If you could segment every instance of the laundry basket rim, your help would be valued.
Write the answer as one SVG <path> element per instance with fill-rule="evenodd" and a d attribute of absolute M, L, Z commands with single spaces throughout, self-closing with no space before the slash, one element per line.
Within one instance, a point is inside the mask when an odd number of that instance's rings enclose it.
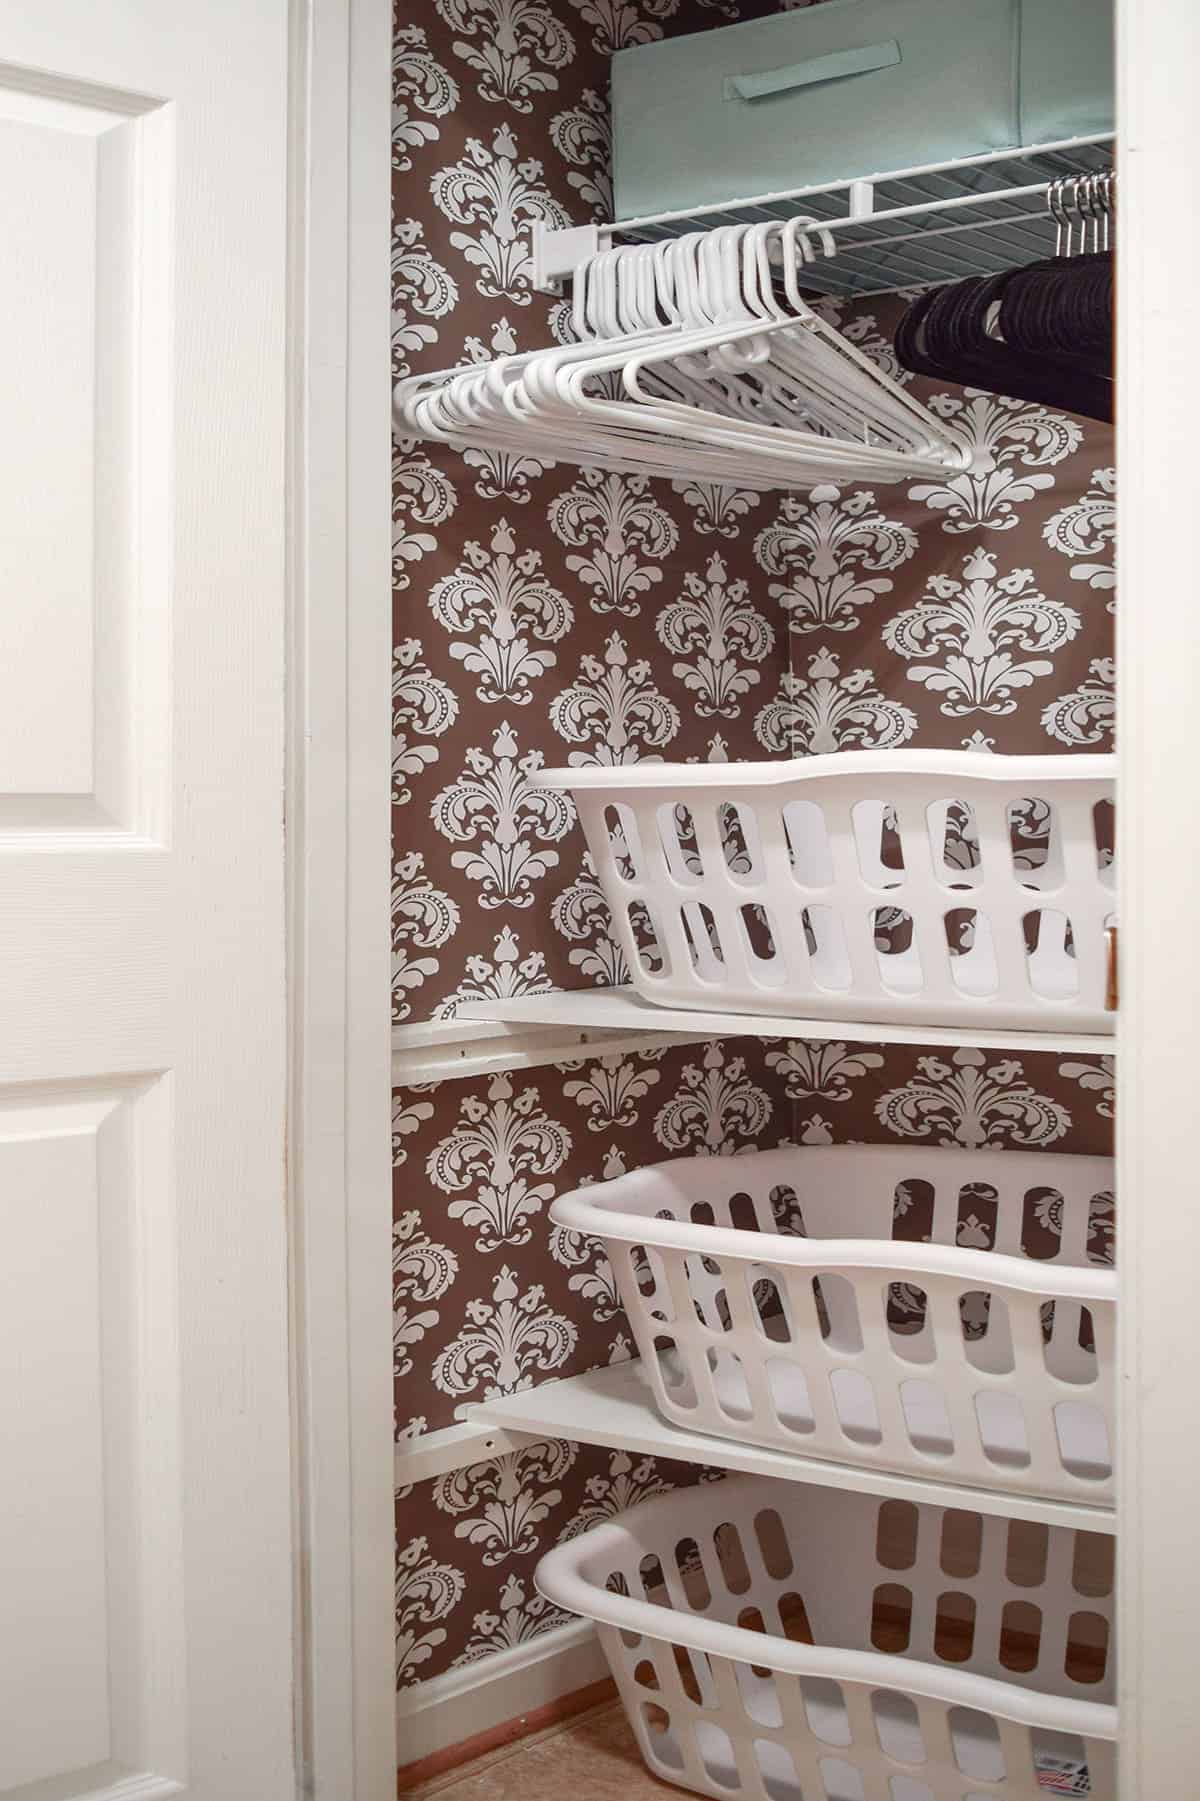
<path fill-rule="evenodd" d="M 790 759 L 710 764 L 654 762 L 648 758 L 633 764 L 543 768 L 529 775 L 533 786 L 562 789 L 656 789 L 662 787 L 717 790 L 719 799 L 740 788 L 771 787 L 828 778 L 854 780 L 878 776 L 893 780 L 907 775 L 944 776 L 966 782 L 1090 782 L 1115 780 L 1117 766 L 1115 753 L 1047 754 L 1014 754 L 915 749 L 849 750 Z M 864 794 L 863 799 L 882 798 Z"/>
<path fill-rule="evenodd" d="M 807 1147 L 781 1147 L 740 1157 L 666 1160 L 601 1182 L 586 1184 L 553 1200 L 549 1212 L 553 1224 L 592 1237 L 786 1267 L 900 1270 L 977 1282 L 986 1289 L 1008 1289 L 1099 1303 L 1116 1301 L 1118 1277 L 1112 1266 L 1069 1264 L 1054 1258 L 1032 1259 L 992 1250 L 891 1239 L 805 1237 L 653 1217 L 621 1203 L 652 1180 L 700 1163 L 706 1175 L 723 1170 L 733 1179 L 751 1163 L 794 1169 Z M 834 1151 L 875 1163 L 900 1161 L 907 1146 L 823 1146 L 809 1148 L 817 1158 Z M 1060 1169 L 1068 1153 L 1004 1151 L 1005 1167 L 1042 1165 L 1051 1186 L 1049 1164 Z M 1092 1165 L 1093 1179 L 1114 1174 L 1113 1159 L 1097 1156 L 1069 1158 L 1079 1175 Z M 948 1161 L 978 1155 L 955 1147 L 922 1147 L 912 1159 L 945 1156 Z"/>
<path fill-rule="evenodd" d="M 669 1511 L 676 1516 L 676 1540 L 689 1536 L 689 1502 L 708 1499 L 709 1484 L 692 1489 L 658 1494 L 546 1552 L 535 1570 L 535 1587 L 550 1603 L 586 1619 L 663 1643 L 695 1650 L 743 1664 L 768 1667 L 779 1674 L 864 1684 L 876 1690 L 914 1694 L 951 1706 L 977 1710 L 1033 1728 L 1107 1740 L 1117 1738 L 1118 1711 L 1114 1704 L 1046 1694 L 1030 1687 L 893 1654 L 805 1644 L 708 1619 L 704 1615 L 610 1591 L 583 1574 L 584 1563 L 610 1552 L 615 1558 L 637 1541 L 639 1523 Z M 741 1502 L 766 1495 L 774 1479 L 750 1476 L 719 1483 L 730 1517 L 736 1520 Z"/>

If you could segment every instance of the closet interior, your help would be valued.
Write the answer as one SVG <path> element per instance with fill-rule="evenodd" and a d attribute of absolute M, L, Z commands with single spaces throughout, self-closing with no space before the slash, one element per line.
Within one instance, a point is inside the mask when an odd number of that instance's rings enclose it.
<path fill-rule="evenodd" d="M 1051 1793 L 1115 1801 L 1113 1035 L 1118 997 L 1114 793 L 1112 263 L 1117 237 L 1111 14 L 1097 1 L 867 0 L 442 0 L 397 14 L 394 53 L 393 1139 L 398 1701 L 402 1790 L 444 1783 L 456 1765 L 614 1684 L 649 1774 L 684 1792 L 757 1801 L 1028 1801 Z"/>

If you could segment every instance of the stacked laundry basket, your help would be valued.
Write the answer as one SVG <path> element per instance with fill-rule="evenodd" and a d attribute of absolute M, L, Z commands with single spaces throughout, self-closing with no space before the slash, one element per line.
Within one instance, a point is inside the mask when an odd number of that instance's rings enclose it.
<path fill-rule="evenodd" d="M 1112 1499 L 1115 1272 L 1111 1262 L 1112 1168 L 1107 1158 L 917 1146 L 816 1146 L 671 1161 L 560 1197 L 551 1218 L 605 1247 L 661 1419 L 720 1441 L 733 1439 L 841 1466 L 847 1488 L 756 1476 L 709 1482 L 650 1501 L 550 1552 L 538 1570 L 539 1587 L 554 1603 L 595 1620 L 648 1767 L 693 1793 L 768 1801 L 1031 1801 L 1050 1793 L 1115 1801 L 1112 1534 L 1101 1524 Z M 1036 758 L 896 752 L 846 753 L 785 764 L 600 767 L 544 772 L 541 783 L 572 792 L 634 981 L 643 997 L 684 1007 L 969 1031 L 985 1045 L 991 1033 L 1112 1031 L 1113 759 L 1106 757 Z M 957 1506 L 921 1501 L 913 1477 L 962 1490 Z M 1081 1529 L 1078 1511 L 1052 1502 L 1095 1507 L 1097 1530 Z"/>

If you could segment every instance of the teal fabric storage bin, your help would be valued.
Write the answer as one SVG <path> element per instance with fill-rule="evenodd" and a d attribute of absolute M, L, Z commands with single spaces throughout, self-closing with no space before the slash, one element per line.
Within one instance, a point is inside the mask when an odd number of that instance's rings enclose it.
<path fill-rule="evenodd" d="M 1021 143 L 1030 144 L 1112 131 L 1115 125 L 1113 0 L 1023 0 L 1020 25 L 1020 109 Z"/>
<path fill-rule="evenodd" d="M 823 0 L 807 9 L 622 50 L 613 56 L 614 177 L 617 218 L 671 211 L 766 192 L 813 186 L 1110 128 L 1112 112 L 1111 0 L 1007 0 Z"/>

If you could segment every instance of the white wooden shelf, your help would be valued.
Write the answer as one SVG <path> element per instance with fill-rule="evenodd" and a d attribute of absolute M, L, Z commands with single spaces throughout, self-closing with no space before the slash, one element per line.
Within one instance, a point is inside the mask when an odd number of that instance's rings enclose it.
<path fill-rule="evenodd" d="M 469 1425 L 537 1439 L 556 1438 L 711 1467 L 1010 1517 L 1014 1515 L 1058 1526 L 1114 1534 L 1116 1517 L 1110 1509 L 1080 1503 L 1006 1495 L 953 1483 L 855 1467 L 696 1433 L 667 1423 L 657 1414 L 637 1361 L 539 1385 L 514 1395 L 464 1408 Z"/>
<path fill-rule="evenodd" d="M 523 1027 L 552 1026 L 577 1030 L 603 1030 L 626 1034 L 641 1032 L 659 1039 L 675 1034 L 690 1040 L 746 1036 L 1019 1051 L 1068 1052 L 1089 1055 L 1113 1055 L 1117 1036 L 1104 1034 L 945 1028 L 775 1015 L 757 1015 L 656 1006 L 640 998 L 630 986 L 535 993 L 510 999 L 469 1002 L 460 1009 L 459 1019 L 501 1021 Z"/>
<path fill-rule="evenodd" d="M 702 1025 L 683 1032 L 656 1030 L 641 1023 L 612 1030 L 555 1021 L 545 1024 L 477 1018 L 466 1008 L 461 1017 L 392 1026 L 392 1087 L 486 1074 L 501 1070 L 531 1068 L 607 1054 L 644 1050 L 686 1042 L 703 1043 L 708 1036 Z"/>

